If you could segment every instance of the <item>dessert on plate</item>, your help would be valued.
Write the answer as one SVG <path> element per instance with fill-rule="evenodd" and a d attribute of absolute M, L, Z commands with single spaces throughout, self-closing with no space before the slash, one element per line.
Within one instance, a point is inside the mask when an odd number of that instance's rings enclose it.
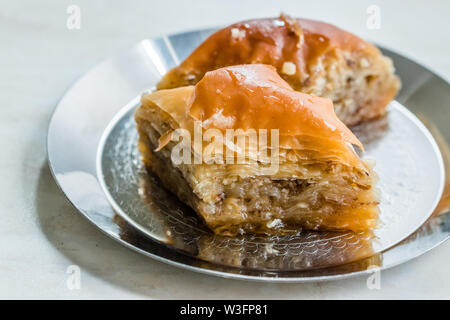
<path fill-rule="evenodd" d="M 273 65 L 279 74 L 294 90 L 331 99 L 339 119 L 349 126 L 383 115 L 389 102 L 394 98 L 400 87 L 400 81 L 394 73 L 394 68 L 391 59 L 385 56 L 373 45 L 345 31 L 326 23 L 304 19 L 296 19 L 282 14 L 279 18 L 256 19 L 237 23 L 215 32 L 196 49 L 178 66 L 168 72 L 158 84 L 157 89 L 166 89 L 194 85 L 203 78 L 206 72 L 227 66 L 243 64 L 266 64 Z"/>
<path fill-rule="evenodd" d="M 353 134 L 337 117 L 330 99 L 314 96 L 294 90 L 279 74 L 274 66 L 259 64 L 250 64 L 225 67 L 206 72 L 196 84 L 161 90 L 143 95 L 135 115 L 139 136 L 139 148 L 146 167 L 160 179 L 165 187 L 176 195 L 179 199 L 193 208 L 209 228 L 217 234 L 233 236 L 244 233 L 278 234 L 303 229 L 313 230 L 362 231 L 376 227 L 378 215 L 378 199 L 375 187 L 376 175 L 369 164 L 360 159 L 353 146 L 364 149 L 360 142 Z"/>

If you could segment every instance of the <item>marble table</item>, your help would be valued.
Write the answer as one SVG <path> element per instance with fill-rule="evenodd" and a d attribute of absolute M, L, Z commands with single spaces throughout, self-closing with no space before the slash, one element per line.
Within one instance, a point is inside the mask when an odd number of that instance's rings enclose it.
<path fill-rule="evenodd" d="M 0 298 L 84 299 L 185 298 L 203 299 L 210 298 L 294 299 L 339 298 L 387 299 L 404 298 L 450 298 L 450 241 L 415 260 L 381 273 L 380 289 L 368 289 L 366 277 L 330 282 L 303 284 L 264 284 L 222 279 L 186 271 L 154 261 L 129 250 L 108 238 L 81 216 L 65 198 L 54 182 L 47 165 L 46 137 L 49 120 L 58 101 L 74 81 L 95 64 L 147 37 L 229 23 L 247 18 L 277 15 L 281 11 L 294 15 L 323 20 L 336 24 L 365 38 L 397 51 L 427 66 L 448 80 L 450 76 L 449 37 L 450 21 L 446 15 L 450 10 L 449 1 L 409 1 L 406 9 L 404 1 L 289 1 L 265 2 L 256 0 L 246 1 L 133 1 L 132 5 L 125 1 L 0 1 L 0 147 Z M 76 5 L 79 10 L 79 26 L 67 20 L 74 12 L 70 5 Z M 380 14 L 377 24 L 373 24 L 373 4 Z M 73 279 L 79 272 L 79 285 L 74 285 Z"/>

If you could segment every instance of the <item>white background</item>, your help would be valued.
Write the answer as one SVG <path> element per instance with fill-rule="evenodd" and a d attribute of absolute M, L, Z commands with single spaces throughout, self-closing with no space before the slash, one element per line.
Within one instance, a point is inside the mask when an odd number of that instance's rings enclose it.
<path fill-rule="evenodd" d="M 0 298 L 270 298 L 290 299 L 303 298 L 450 298 L 450 241 L 413 261 L 381 273 L 381 290 L 369 290 L 366 286 L 367 277 L 331 282 L 309 284 L 261 284 L 222 279 L 186 271 L 157 262 L 133 252 L 109 239 L 82 217 L 67 201 L 54 183 L 47 166 L 46 149 L 46 133 L 50 117 L 58 101 L 75 80 L 97 63 L 145 38 L 159 35 L 230 23 L 255 17 L 276 16 L 282 11 L 291 15 L 317 19 L 333 23 L 362 37 L 397 51 L 427 66 L 448 80 L 450 76 L 450 18 L 450 1 L 429 0 L 425 1 L 260 1 L 194 1 L 145 0 L 139 1 L 6 1 L 0 0 L 0 266 Z M 71 3 L 81 7 L 81 30 L 68 30 L 66 26 L 67 15 L 66 10 Z M 381 8 L 381 30 L 370 30 L 366 27 L 367 7 L 374 4 Z M 71 264 L 81 267 L 81 290 L 68 290 L 66 283 L 67 277 L 66 270 Z"/>

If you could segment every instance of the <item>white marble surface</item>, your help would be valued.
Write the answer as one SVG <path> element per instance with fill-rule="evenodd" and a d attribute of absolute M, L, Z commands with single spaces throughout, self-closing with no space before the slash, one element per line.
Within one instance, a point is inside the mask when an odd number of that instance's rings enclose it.
<path fill-rule="evenodd" d="M 254 17 L 277 15 L 281 11 L 294 15 L 319 19 L 334 23 L 359 35 L 400 52 L 430 67 L 448 80 L 450 76 L 449 1 L 276 1 L 150 1 L 146 0 L 136 1 L 6 1 L 0 0 L 0 151 L 0 298 L 121 298 L 278 298 L 282 299 L 299 298 L 450 298 L 450 241 L 409 263 L 381 273 L 381 290 L 368 290 L 365 277 L 341 281 L 309 284 L 262 284 L 221 279 L 181 270 L 152 260 L 131 251 L 109 239 L 82 217 L 66 200 L 55 184 L 48 169 L 46 155 L 46 133 L 50 117 L 57 102 L 75 80 L 98 62 L 146 37 L 227 23 Z M 66 26 L 66 9 L 71 3 L 81 7 L 81 29 L 69 31 Z M 379 5 L 381 12 L 381 30 L 370 30 L 366 27 L 367 7 L 373 4 Z M 81 269 L 81 290 L 69 290 L 66 285 L 67 277 L 66 271 L 69 265 L 78 265 Z"/>

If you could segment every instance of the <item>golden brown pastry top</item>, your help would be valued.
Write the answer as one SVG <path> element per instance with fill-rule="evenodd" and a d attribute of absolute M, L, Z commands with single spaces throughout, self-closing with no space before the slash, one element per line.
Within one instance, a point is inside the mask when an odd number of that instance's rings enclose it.
<path fill-rule="evenodd" d="M 142 97 L 142 107 L 136 111 L 136 118 L 148 118 L 154 108 L 162 109 L 170 118 L 171 128 L 168 132 L 162 132 L 157 151 L 165 147 L 171 139 L 173 129 L 182 128 L 189 130 L 192 135 L 195 121 L 199 121 L 204 130 L 211 128 L 222 130 L 231 129 L 242 129 L 243 135 L 250 130 L 269 129 L 279 129 L 280 157 L 287 161 L 290 153 L 294 158 L 312 162 L 317 161 L 334 161 L 361 169 L 365 167 L 350 145 L 356 145 L 363 149 L 362 144 L 344 124 L 336 117 L 331 100 L 313 96 L 293 90 L 278 74 L 273 66 L 258 64 L 225 67 L 209 72 L 196 85 L 156 91 Z"/>
<path fill-rule="evenodd" d="M 301 82 L 306 80 L 309 74 L 315 71 L 309 69 L 316 66 L 318 61 L 328 54 L 332 54 L 334 48 L 371 55 L 376 55 L 380 54 L 379 50 L 374 46 L 358 37 L 330 24 L 306 19 L 296 19 L 282 15 L 278 18 L 258 19 L 237 23 L 216 32 L 206 40 L 184 61 L 177 67 L 171 70 L 158 85 L 159 89 L 176 87 L 195 83 L 202 78 L 207 71 L 226 66 L 247 63 L 260 63 L 273 65 L 297 89 Z"/>
<path fill-rule="evenodd" d="M 233 129 L 268 129 L 278 129 L 280 136 L 301 136 L 320 137 L 330 140 L 340 140 L 363 147 L 351 131 L 336 117 L 331 100 L 306 94 L 293 90 L 278 74 L 273 66 L 258 64 L 249 64 L 226 67 L 206 73 L 202 80 L 197 83 L 193 93 L 189 113 L 194 119 L 202 121 L 204 128 Z"/>

